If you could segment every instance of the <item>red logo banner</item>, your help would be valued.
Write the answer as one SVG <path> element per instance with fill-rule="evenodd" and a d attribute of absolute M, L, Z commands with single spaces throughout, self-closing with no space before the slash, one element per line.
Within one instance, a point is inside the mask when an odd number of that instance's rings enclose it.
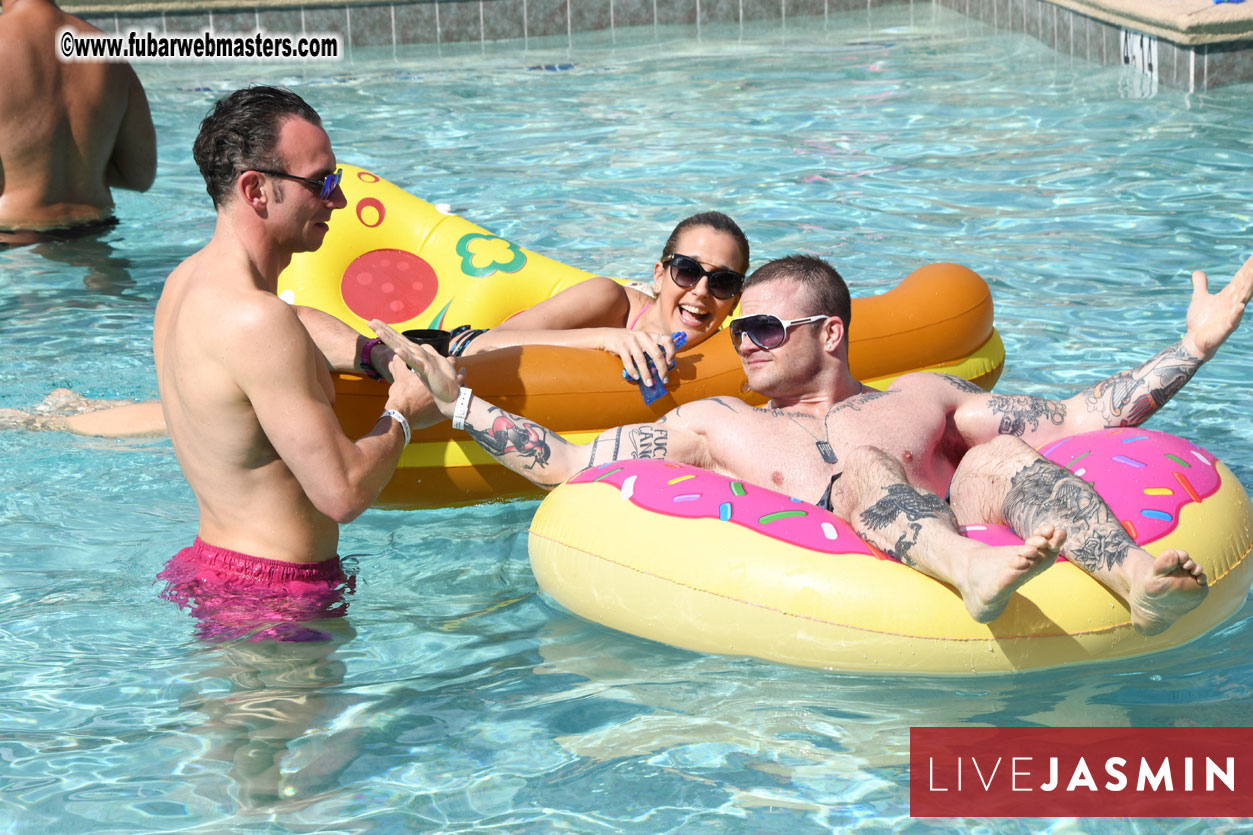
<path fill-rule="evenodd" d="M 1253 728 L 1146 727 L 1142 728 L 949 727 L 941 728 L 910 728 L 910 815 L 916 817 L 1253 817 Z"/>

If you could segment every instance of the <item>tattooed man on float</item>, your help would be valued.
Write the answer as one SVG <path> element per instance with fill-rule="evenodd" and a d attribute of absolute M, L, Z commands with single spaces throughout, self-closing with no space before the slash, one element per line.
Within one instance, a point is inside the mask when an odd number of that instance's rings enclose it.
<path fill-rule="evenodd" d="M 886 391 L 875 391 L 853 378 L 846 359 L 850 304 L 846 283 L 831 266 L 815 257 L 791 256 L 765 264 L 746 280 L 741 303 L 744 315 L 730 324 L 751 389 L 772 398 L 765 408 L 754 408 L 735 398 L 717 397 L 683 405 L 655 422 L 611 429 L 587 445 L 573 445 L 539 425 L 469 395 L 449 362 L 428 350 L 419 351 L 378 321 L 370 324 L 428 385 L 443 416 L 463 416 L 465 430 L 501 463 L 550 490 L 583 469 L 619 459 L 658 458 L 691 464 L 819 502 L 850 522 L 864 539 L 916 569 L 956 587 L 973 617 L 983 623 L 997 618 L 1018 586 L 1053 564 L 1064 543 L 1066 556 L 1127 602 L 1135 628 L 1146 634 L 1158 634 L 1204 598 L 1208 583 L 1201 567 L 1182 551 L 1168 550 L 1154 557 L 1134 544 L 1103 501 L 1085 482 L 1042 458 L 1034 449 L 1057 438 L 1104 427 L 1139 425 L 1173 396 L 1234 331 L 1253 292 L 1253 258 L 1246 262 L 1226 288 L 1210 295 L 1205 274 L 1195 272 L 1184 337 L 1138 367 L 1117 374 L 1066 400 L 987 393 L 963 379 L 931 372 L 900 376 Z M 990 547 L 961 537 L 958 524 L 1005 523 L 1026 541 L 1020 546 Z"/>

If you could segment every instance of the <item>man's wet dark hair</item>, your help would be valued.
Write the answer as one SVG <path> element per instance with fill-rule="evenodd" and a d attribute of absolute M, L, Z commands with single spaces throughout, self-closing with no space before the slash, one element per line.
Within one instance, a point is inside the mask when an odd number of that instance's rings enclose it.
<path fill-rule="evenodd" d="M 734 220 L 725 214 L 716 211 L 700 212 L 684 219 L 675 227 L 664 246 L 661 258 L 662 261 L 674 254 L 679 236 L 685 229 L 703 226 L 731 235 L 740 247 L 743 260 L 738 271 L 747 272 L 750 262 L 750 247 L 746 236 Z"/>
<path fill-rule="evenodd" d="M 216 102 L 201 123 L 199 133 L 193 145 L 193 156 L 204 178 L 207 191 L 216 207 L 220 207 L 238 176 L 246 170 L 261 168 L 282 171 L 283 163 L 275 153 L 280 129 L 286 118 L 297 117 L 320 127 L 321 117 L 300 96 L 286 89 L 264 86 L 252 86 L 234 92 Z"/>
<path fill-rule="evenodd" d="M 804 311 L 805 315 L 839 316 L 844 324 L 846 333 L 851 323 L 851 302 L 848 287 L 836 269 L 820 258 L 804 255 L 792 255 L 773 260 L 761 266 L 746 279 L 745 290 L 753 286 L 785 278 L 793 279 L 804 287 L 810 298 L 810 303 Z"/>

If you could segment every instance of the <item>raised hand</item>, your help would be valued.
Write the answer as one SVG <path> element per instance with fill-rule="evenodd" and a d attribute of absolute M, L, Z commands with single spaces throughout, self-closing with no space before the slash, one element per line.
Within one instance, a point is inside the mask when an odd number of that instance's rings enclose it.
<path fill-rule="evenodd" d="M 368 326 L 396 353 L 390 366 L 393 374 L 401 374 L 405 365 L 416 374 L 429 391 L 441 413 L 446 417 L 451 416 L 460 390 L 461 374 L 449 359 L 441 356 L 428 345 L 415 345 L 382 321 L 372 320 Z"/>
<path fill-rule="evenodd" d="M 1218 293 L 1212 294 L 1208 293 L 1208 277 L 1203 271 L 1197 271 L 1192 274 L 1193 294 L 1186 318 L 1187 332 L 1184 338 L 1184 346 L 1194 350 L 1205 360 L 1209 360 L 1240 323 L 1247 303 L 1253 295 L 1253 257 L 1250 257 L 1237 272 L 1231 281 Z"/>

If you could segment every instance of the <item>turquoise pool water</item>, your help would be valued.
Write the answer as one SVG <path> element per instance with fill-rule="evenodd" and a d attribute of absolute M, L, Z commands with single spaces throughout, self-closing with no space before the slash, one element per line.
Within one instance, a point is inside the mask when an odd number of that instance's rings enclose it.
<path fill-rule="evenodd" d="M 832 674 L 675 650 L 579 621 L 542 599 L 527 565 L 526 532 L 534 502 L 426 512 L 369 512 L 345 529 L 343 546 L 359 576 L 347 621 L 331 645 L 200 644 L 190 617 L 157 598 L 153 575 L 195 532 L 196 508 L 167 443 L 0 432 L 0 654 L 0 829 L 19 832 L 747 832 L 780 831 L 1215 832 L 1214 820 L 915 820 L 908 818 L 908 730 L 911 725 L 1247 725 L 1253 713 L 1253 606 L 1192 645 L 1144 659 L 1048 673 L 961 680 Z M 1166 90 L 1145 101 L 1130 70 L 1097 68 L 922 3 L 789 23 L 787 29 L 667 28 L 563 40 L 409 53 L 362 52 L 337 65 L 141 67 L 161 135 L 160 175 L 151 194 L 118 196 L 123 224 L 103 239 L 0 252 L 0 407 L 31 405 L 57 385 L 104 397 L 153 397 L 149 336 L 153 306 L 169 269 L 209 238 L 214 220 L 189 151 L 199 118 L 218 95 L 252 80 L 293 85 L 323 113 L 341 159 L 364 165 L 519 242 L 587 269 L 636 276 L 648 269 L 675 219 L 705 206 L 740 218 L 760 260 L 799 250 L 833 257 L 859 294 L 884 290 L 920 263 L 953 259 L 980 271 L 992 284 L 1009 359 L 999 390 L 1061 396 L 1142 359 L 1179 336 L 1195 267 L 1224 283 L 1253 247 L 1253 156 L 1248 85 L 1196 96 Z M 1253 486 L 1253 321 L 1151 425 L 1199 440 Z"/>

